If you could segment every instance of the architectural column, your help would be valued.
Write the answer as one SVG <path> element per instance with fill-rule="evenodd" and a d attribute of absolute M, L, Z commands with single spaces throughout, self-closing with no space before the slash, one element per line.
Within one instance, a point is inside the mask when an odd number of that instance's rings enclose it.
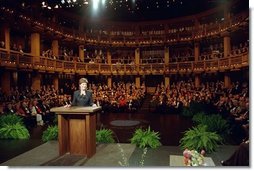
<path fill-rule="evenodd" d="M 107 79 L 107 84 L 110 89 L 112 86 L 112 76 L 108 76 Z"/>
<path fill-rule="evenodd" d="M 85 54 L 84 51 L 84 45 L 79 45 L 79 59 L 80 57 L 81 61 L 84 61 Z"/>
<path fill-rule="evenodd" d="M 41 86 L 41 74 L 39 73 L 35 73 L 35 74 L 32 78 L 32 86 L 33 90 L 40 90 Z"/>
<path fill-rule="evenodd" d="M 7 93 L 8 95 L 10 91 L 10 89 L 11 85 L 12 87 L 11 82 L 11 73 L 10 71 L 6 71 L 6 70 L 2 73 L 1 74 L 1 85 L 3 92 Z"/>
<path fill-rule="evenodd" d="M 165 87 L 171 86 L 170 85 L 170 77 L 169 76 L 165 76 Z"/>
<path fill-rule="evenodd" d="M 169 63 L 170 56 L 169 51 L 169 47 L 165 47 L 164 54 L 164 61 L 165 65 L 168 65 Z"/>
<path fill-rule="evenodd" d="M 39 61 L 40 57 L 40 34 L 38 33 L 32 33 L 31 36 L 31 55 L 34 56 L 35 60 L 38 61 Z"/>
<path fill-rule="evenodd" d="M 53 78 L 53 84 L 56 90 L 59 90 L 59 79 L 57 74 L 55 74 Z"/>
<path fill-rule="evenodd" d="M 200 87 L 200 76 L 201 75 L 197 74 L 195 76 L 195 86 L 196 88 Z"/>
<path fill-rule="evenodd" d="M 52 50 L 53 56 L 56 56 L 58 60 L 59 58 L 59 47 L 58 40 L 53 40 L 52 43 Z"/>
<path fill-rule="evenodd" d="M 135 50 L 135 64 L 138 65 L 140 64 L 140 50 L 141 49 L 137 48 Z"/>
<path fill-rule="evenodd" d="M 137 69 L 134 69 L 135 74 L 137 72 L 139 72 L 140 57 L 140 50 L 141 49 L 137 48 L 135 50 L 135 67 Z M 139 86 L 140 88 L 140 79 L 139 77 L 139 82 L 138 84 L 137 82 L 137 77 L 136 80 L 136 85 L 137 87 L 137 83 Z"/>
<path fill-rule="evenodd" d="M 140 76 L 136 76 L 135 79 L 135 84 L 137 88 L 140 88 Z"/>
<path fill-rule="evenodd" d="M 225 88 L 230 88 L 231 86 L 231 79 L 229 73 L 226 73 L 225 71 L 224 78 L 224 84 Z"/>
<path fill-rule="evenodd" d="M 111 55 L 110 50 L 107 50 L 107 64 L 111 64 L 112 63 L 111 60 Z"/>
<path fill-rule="evenodd" d="M 228 57 L 230 55 L 231 49 L 231 39 L 229 33 L 224 33 L 226 34 L 223 34 L 224 48 L 224 57 Z"/>
<path fill-rule="evenodd" d="M 5 43 L 5 49 L 8 51 L 10 51 L 10 31 L 9 27 L 5 26 L 4 29 Z"/>
<path fill-rule="evenodd" d="M 230 12 L 229 8 L 230 10 L 230 6 L 228 2 L 223 3 L 224 7 L 223 8 L 224 12 L 223 10 L 224 14 L 224 20 L 229 20 L 231 16 Z"/>
<path fill-rule="evenodd" d="M 194 45 L 194 60 L 197 61 L 199 60 L 200 52 L 200 43 L 199 42 L 195 42 Z"/>

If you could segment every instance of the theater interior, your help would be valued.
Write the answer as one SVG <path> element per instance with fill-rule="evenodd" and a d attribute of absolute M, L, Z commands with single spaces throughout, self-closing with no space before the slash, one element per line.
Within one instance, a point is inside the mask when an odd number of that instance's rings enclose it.
<path fill-rule="evenodd" d="M 250 38 L 249 1 L 244 0 L 94 0 L 9 0 L 0 2 L 0 166 L 80 166 L 89 168 L 98 167 L 171 167 L 200 166 L 204 167 L 249 166 L 249 90 Z M 87 91 L 91 92 L 94 106 L 89 106 L 89 112 L 71 113 L 75 106 L 68 108 L 73 103 L 74 93 L 80 89 L 79 81 L 82 77 L 88 79 Z M 55 113 L 53 108 L 63 110 Z"/>

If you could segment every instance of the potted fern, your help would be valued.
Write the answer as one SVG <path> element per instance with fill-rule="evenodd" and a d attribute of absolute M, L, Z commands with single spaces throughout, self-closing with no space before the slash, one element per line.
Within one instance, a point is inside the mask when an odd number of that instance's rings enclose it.
<path fill-rule="evenodd" d="M 219 135 L 215 132 L 211 132 L 207 131 L 207 126 L 205 125 L 198 125 L 197 127 L 193 127 L 193 128 L 186 131 L 185 131 L 184 135 L 182 139 L 180 139 L 180 145 L 182 149 L 188 149 L 195 150 L 199 151 L 204 150 L 208 153 L 214 152 L 218 146 L 218 144 L 222 142 L 222 139 L 220 135 Z"/>
<path fill-rule="evenodd" d="M 3 125 L 13 125 L 17 123 L 21 124 L 19 125 L 24 125 L 23 121 L 21 117 L 14 114 L 8 114 L 6 115 L 2 115 L 0 118 L 0 128 L 3 127 L 5 126 Z"/>
<path fill-rule="evenodd" d="M 9 114 L 7 115 L 2 115 L 0 118 L 0 138 L 3 139 L 29 139 L 30 137 L 30 135 L 28 129 L 25 127 L 21 117 L 18 116 L 14 114 Z"/>
<path fill-rule="evenodd" d="M 151 130 L 149 125 L 148 129 L 144 130 L 143 130 L 140 128 L 136 130 L 131 139 L 131 144 L 135 144 L 140 148 L 144 148 L 148 147 L 152 148 L 156 148 L 160 146 L 161 146 L 160 137 L 159 138 L 159 133 Z"/>
<path fill-rule="evenodd" d="M 224 137 L 230 134 L 230 127 L 227 120 L 223 119 L 221 115 L 217 114 L 207 115 L 203 113 L 199 113 L 195 115 L 194 115 L 192 119 L 194 123 L 196 123 L 198 125 L 200 124 L 205 125 L 207 126 L 207 130 L 211 132 L 215 132 L 223 137 Z"/>
<path fill-rule="evenodd" d="M 103 128 L 104 129 L 96 130 L 96 142 L 99 143 L 114 143 L 115 141 L 113 137 L 113 132 L 112 130 Z"/>
<path fill-rule="evenodd" d="M 20 124 L 21 123 L 18 123 L 14 124 L 6 124 L 0 128 L 0 138 L 3 139 L 29 139 L 30 137 L 30 136 L 29 132 L 25 126 Z"/>
<path fill-rule="evenodd" d="M 57 140 L 58 138 L 58 126 L 56 125 L 54 126 L 49 126 L 43 133 L 42 138 L 43 142 L 46 142 L 52 140 Z"/>

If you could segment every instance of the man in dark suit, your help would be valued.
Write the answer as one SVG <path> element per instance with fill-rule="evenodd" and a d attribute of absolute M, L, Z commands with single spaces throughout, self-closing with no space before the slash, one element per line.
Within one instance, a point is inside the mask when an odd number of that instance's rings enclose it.
<path fill-rule="evenodd" d="M 88 90 L 87 89 L 88 80 L 85 78 L 81 78 L 79 81 L 79 87 L 80 89 L 75 91 L 73 95 L 73 98 L 71 106 L 95 106 L 97 105 L 93 103 L 92 92 Z"/>

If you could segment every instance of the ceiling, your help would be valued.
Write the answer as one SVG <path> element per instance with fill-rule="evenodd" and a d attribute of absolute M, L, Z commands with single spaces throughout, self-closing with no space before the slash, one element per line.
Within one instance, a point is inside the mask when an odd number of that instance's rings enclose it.
<path fill-rule="evenodd" d="M 81 16 L 81 17 L 93 19 L 94 18 L 100 18 L 104 20 L 119 21 L 139 21 L 156 20 L 167 19 L 186 16 L 196 14 L 207 10 L 223 4 L 227 2 L 231 2 L 236 0 L 20 0 L 19 1 L 13 0 L 6 1 L 1 1 L 5 5 L 14 7 L 18 9 L 27 9 L 36 8 L 45 11 L 45 10 L 50 11 L 63 10 L 70 13 Z M 96 1 L 98 1 L 97 7 L 95 3 Z M 95 10 L 96 6 L 98 10 Z"/>

